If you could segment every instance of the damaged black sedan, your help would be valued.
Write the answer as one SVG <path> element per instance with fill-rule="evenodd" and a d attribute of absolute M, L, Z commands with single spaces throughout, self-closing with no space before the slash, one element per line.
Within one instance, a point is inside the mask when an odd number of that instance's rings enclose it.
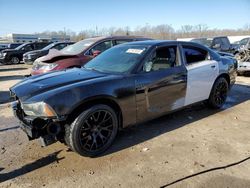
<path fill-rule="evenodd" d="M 101 54 L 81 68 L 76 68 L 63 71 L 57 71 L 41 75 L 30 77 L 10 88 L 11 95 L 15 100 L 13 104 L 13 109 L 16 116 L 21 122 L 21 126 L 28 136 L 30 140 L 40 138 L 45 146 L 59 140 L 66 144 L 74 151 L 84 156 L 95 156 L 105 151 L 113 142 L 119 129 L 138 123 L 155 118 L 200 101 L 207 101 L 208 105 L 214 108 L 221 108 L 226 100 L 227 94 L 235 79 L 237 63 L 232 59 L 224 57 L 201 45 L 190 42 L 164 41 L 144 41 L 122 44 L 110 49 Z"/>

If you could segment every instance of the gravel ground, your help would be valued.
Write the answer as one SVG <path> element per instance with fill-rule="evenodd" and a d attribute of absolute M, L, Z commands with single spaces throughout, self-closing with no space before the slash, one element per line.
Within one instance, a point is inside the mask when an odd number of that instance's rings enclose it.
<path fill-rule="evenodd" d="M 221 110 L 211 110 L 200 104 L 177 112 L 146 123 L 128 128 L 120 132 L 112 147 L 101 156 L 94 158 L 82 157 L 68 150 L 64 144 L 57 143 L 42 149 L 38 140 L 28 141 L 27 137 L 19 128 L 17 119 L 13 118 L 8 96 L 8 88 L 29 74 L 30 66 L 22 65 L 0 66 L 0 187 L 127 187 L 159 187 L 164 186 L 171 187 L 250 187 L 250 115 L 250 77 L 238 77 L 237 82 L 230 92 L 227 102 Z"/>

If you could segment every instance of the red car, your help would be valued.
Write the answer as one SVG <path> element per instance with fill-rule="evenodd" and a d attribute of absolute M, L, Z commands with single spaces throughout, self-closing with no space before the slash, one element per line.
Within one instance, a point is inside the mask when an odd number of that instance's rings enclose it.
<path fill-rule="evenodd" d="M 62 70 L 67 68 L 80 67 L 86 63 L 99 54 L 113 46 L 127 42 L 147 40 L 153 40 L 149 38 L 140 37 L 136 36 L 111 36 L 109 37 L 98 37 L 86 39 L 78 42 L 72 45 L 66 47 L 59 51 L 57 50 L 51 50 L 48 55 L 40 57 L 41 58 L 36 59 L 32 68 L 31 75 L 36 75 L 56 70 Z"/>

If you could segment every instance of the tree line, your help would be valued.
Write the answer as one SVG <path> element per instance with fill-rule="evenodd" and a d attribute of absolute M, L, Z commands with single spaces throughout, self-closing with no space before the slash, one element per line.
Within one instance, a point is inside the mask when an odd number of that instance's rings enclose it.
<path fill-rule="evenodd" d="M 152 27 L 149 23 L 143 26 L 139 26 L 132 30 L 128 27 L 119 27 L 99 28 L 83 30 L 77 33 L 71 30 L 57 31 L 45 31 L 37 34 L 52 35 L 69 35 L 72 41 L 77 41 L 96 36 L 120 35 L 132 35 L 143 36 L 156 39 L 160 39 L 175 40 L 178 38 L 193 38 L 208 37 L 221 36 L 244 35 L 250 35 L 250 24 L 247 24 L 243 27 L 239 29 L 217 29 L 208 27 L 206 24 L 190 25 L 182 25 L 180 29 L 175 30 L 171 25 L 165 24 L 157 25 Z"/>

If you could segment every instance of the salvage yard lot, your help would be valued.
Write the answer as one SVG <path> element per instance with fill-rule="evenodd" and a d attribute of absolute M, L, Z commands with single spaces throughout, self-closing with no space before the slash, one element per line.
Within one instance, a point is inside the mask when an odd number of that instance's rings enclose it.
<path fill-rule="evenodd" d="M 128 128 L 120 132 L 112 147 L 99 157 L 91 158 L 82 157 L 71 151 L 64 145 L 59 143 L 43 148 L 39 144 L 38 140 L 29 142 L 26 136 L 18 126 L 18 120 L 12 116 L 8 95 L 8 88 L 30 73 L 30 66 L 22 65 L 0 65 L 0 180 L 0 187 L 108 187 L 160 187 L 195 173 L 204 172 L 173 184 L 168 187 L 250 187 L 250 118 L 249 114 L 250 106 L 250 77 L 238 77 L 237 82 L 232 89 L 222 110 L 211 110 L 200 104 L 194 106 L 146 123 Z M 223 168 L 207 172 L 203 171 L 221 166 Z M 225 169 L 226 165 L 239 162 Z"/>

